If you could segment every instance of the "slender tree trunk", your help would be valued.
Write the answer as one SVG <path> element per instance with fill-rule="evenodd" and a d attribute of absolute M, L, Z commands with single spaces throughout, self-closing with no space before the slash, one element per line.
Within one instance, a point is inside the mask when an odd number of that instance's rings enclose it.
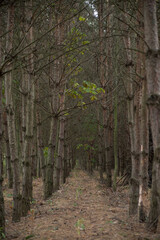
<path fill-rule="evenodd" d="M 34 139 L 33 135 L 34 115 L 34 108 L 35 90 L 35 86 L 33 72 L 33 57 L 32 48 L 29 49 L 30 53 L 29 55 L 28 62 L 29 66 L 27 70 L 28 71 L 27 80 L 26 85 L 27 83 L 27 96 L 26 117 L 26 128 L 24 146 L 24 163 L 23 170 L 22 191 L 22 216 L 26 216 L 28 212 L 29 209 L 30 211 L 30 203 L 32 199 L 32 161 L 33 151 Z M 33 27 L 28 24 L 30 19 L 32 18 L 32 0 L 28 1 L 30 2 L 26 2 L 26 16 L 27 26 L 29 29 L 27 36 L 28 43 L 34 42 L 33 41 Z"/>
<path fill-rule="evenodd" d="M 9 138 L 8 133 L 7 118 L 7 114 L 5 111 L 3 116 L 4 128 L 4 133 L 6 145 L 6 160 L 7 172 L 8 186 L 9 188 L 13 188 L 13 176 L 11 164 L 11 158 L 10 153 Z"/>
<path fill-rule="evenodd" d="M 25 159 L 24 158 L 24 148 L 25 144 L 26 126 L 26 115 L 27 97 L 27 82 L 28 74 L 27 69 L 23 68 L 22 69 L 22 75 L 21 86 L 22 90 L 21 101 L 22 101 L 21 106 L 21 152 L 22 162 L 22 166 L 24 166 Z M 25 1 L 21 1 L 20 4 L 22 5 L 20 5 L 22 13 L 21 28 L 23 30 L 21 33 L 21 38 L 23 38 L 24 34 L 26 34 L 28 30 L 28 25 L 26 21 L 25 10 Z M 24 52 L 24 57 L 23 61 L 26 63 L 27 61 L 28 49 L 26 48 L 26 49 Z M 24 41 L 23 47 L 26 47 L 27 44 L 28 44 L 27 41 Z"/>
<path fill-rule="evenodd" d="M 45 198 L 47 198 L 52 195 L 53 192 L 57 190 L 56 183 L 56 160 L 57 156 L 56 151 L 57 138 L 58 124 L 58 118 L 59 98 L 59 90 L 60 70 L 60 59 L 56 58 L 53 65 L 53 69 L 50 68 L 49 84 L 51 91 L 52 96 L 51 99 L 51 110 L 53 114 L 53 116 L 51 120 L 50 133 L 49 143 L 48 156 L 46 167 L 46 172 L 45 191 Z M 57 13 L 58 11 L 55 10 L 55 22 L 56 26 L 54 30 L 54 36 L 55 44 L 58 51 L 60 44 L 60 27 L 58 18 Z M 51 27 L 53 23 L 53 18 L 52 13 L 51 11 L 50 20 L 50 27 Z"/>
<path fill-rule="evenodd" d="M 147 96 L 146 92 L 147 94 L 146 78 L 144 77 L 142 84 L 142 97 L 141 116 L 141 129 L 140 134 L 141 132 L 141 146 L 140 165 L 140 177 L 139 196 L 139 220 L 141 221 L 145 221 L 147 216 L 147 206 L 148 186 L 148 167 L 149 147 L 149 129 L 148 114 L 148 110 L 146 104 Z"/>
<path fill-rule="evenodd" d="M 67 151 L 66 136 L 66 121 L 65 123 L 65 132 L 64 137 L 65 135 L 64 140 L 64 170 L 63 179 L 63 183 L 67 182 L 66 181 L 67 175 L 68 173 L 67 172 L 68 168 L 67 170 L 68 165 L 67 167 L 68 163 L 67 165 Z"/>
<path fill-rule="evenodd" d="M 99 113 L 100 115 L 100 110 L 98 106 L 97 107 L 97 114 L 98 130 L 98 154 L 99 166 L 99 170 L 100 180 L 102 183 L 104 179 L 103 178 L 103 163 L 102 152 L 101 139 L 102 141 L 101 131 L 100 122 L 100 118 Z"/>
<path fill-rule="evenodd" d="M 12 94 L 12 63 L 8 63 L 8 64 L 5 70 L 10 71 L 5 74 L 5 90 L 6 104 L 7 120 L 9 139 L 11 159 L 11 160 L 13 164 L 13 215 L 12 217 L 13 221 L 18 221 L 20 220 L 21 212 L 21 203 L 20 186 L 19 165 L 18 152 L 18 148 L 16 140 L 15 123 L 15 116 L 13 103 Z M 8 11 L 8 23 L 7 32 L 8 32 L 6 44 L 6 48 L 7 54 L 11 54 L 12 49 L 13 45 L 12 46 L 13 36 L 14 16 L 14 8 L 13 4 L 9 6 Z"/>
<path fill-rule="evenodd" d="M 69 167 L 69 143 L 70 145 L 69 141 L 70 141 L 68 129 L 68 119 L 65 119 L 65 127 L 64 142 L 64 174 L 63 183 L 65 183 L 67 178 L 68 177 L 70 172 Z"/>
<path fill-rule="evenodd" d="M 128 30 L 126 26 L 124 26 L 125 30 L 124 43 L 126 50 L 127 60 L 126 64 L 127 72 L 127 81 L 126 85 L 127 99 L 128 115 L 129 131 L 130 135 L 131 151 L 132 171 L 131 175 L 130 184 L 130 195 L 129 210 L 129 214 L 132 215 L 136 214 L 138 210 L 139 190 L 139 168 L 140 146 L 140 136 L 139 131 L 140 125 L 139 120 L 139 89 L 137 89 L 136 94 L 136 96 L 134 96 L 133 88 L 132 69 L 133 65 L 132 61 L 131 48 L 131 38 L 130 38 Z M 127 16 L 123 15 L 124 20 L 127 21 Z"/>
<path fill-rule="evenodd" d="M 3 112 L 2 107 L 2 76 L 0 72 L 0 239 L 3 239 L 5 235 L 5 217 L 4 204 L 3 191 L 3 187 L 2 189 L 3 185 L 2 186 L 3 182 L 3 174 L 2 167 L 3 163 L 2 150 L 2 140 L 3 132 L 2 125 L 3 127 L 2 122 L 2 110 Z M 1 41 L 0 43 L 0 62 L 1 60 Z M 1 25 L 1 20 L 0 23 Z"/>
<path fill-rule="evenodd" d="M 3 110 L 2 105 L 2 83 L 3 79 L 2 77 L 2 73 L 0 70 L 0 239 L 3 239 L 5 235 L 5 213 L 4 206 L 3 189 L 3 176 L 2 167 L 3 163 L 2 150 L 2 139 L 3 135 L 2 122 L 2 114 Z M 2 55 L 2 42 L 0 38 L 0 65 L 1 67 Z M 2 35 L 2 34 L 1 27 L 2 29 L 1 15 L 0 18 L 0 35 Z"/>
<path fill-rule="evenodd" d="M 118 63 L 116 59 L 114 64 L 114 61 L 112 64 L 112 69 L 110 69 L 110 71 L 114 69 L 114 72 L 113 79 L 115 79 L 114 82 L 114 87 L 116 88 L 114 94 L 113 106 L 114 108 L 114 117 L 113 121 L 114 129 L 113 136 L 114 134 L 113 141 L 114 159 L 114 167 L 113 184 L 113 190 L 116 191 L 117 187 L 117 183 L 118 169 L 119 165 L 118 167 L 118 93 L 117 89 L 118 83 Z M 118 49 L 118 43 L 116 37 L 114 42 L 115 48 L 115 54 L 117 57 Z M 112 95 L 110 97 L 112 100 Z M 111 92 L 111 88 L 110 86 L 110 90 Z M 112 124 L 112 123 L 113 122 L 109 123 Z"/>
<path fill-rule="evenodd" d="M 140 52 L 144 52 L 144 40 L 138 36 L 137 37 L 137 49 L 141 50 L 137 54 L 137 67 L 136 72 L 138 76 L 137 77 L 137 82 L 140 83 L 140 105 L 141 103 L 140 110 L 140 115 L 141 119 L 140 124 L 140 144 L 141 148 L 140 153 L 140 176 L 139 195 L 138 212 L 140 221 L 145 221 L 146 219 L 147 213 L 146 211 L 147 207 L 148 183 L 148 165 L 149 137 L 149 130 L 148 113 L 148 109 L 146 104 L 147 96 L 147 83 L 145 75 L 145 55 Z M 138 11 L 137 16 L 139 23 L 139 29 L 140 33 L 144 39 L 144 20 L 143 16 L 144 10 L 144 2 L 143 0 L 139 0 L 137 4 L 138 4 Z"/>
<path fill-rule="evenodd" d="M 45 159 L 43 151 L 44 146 L 43 142 L 42 133 L 42 129 L 41 114 L 39 105 L 40 103 L 39 99 L 40 97 L 39 98 L 40 91 L 39 84 L 39 80 L 37 80 L 36 89 L 36 100 L 37 104 L 36 109 L 36 115 L 37 131 L 37 140 L 38 152 L 38 156 L 40 163 L 42 177 L 43 185 L 43 189 L 45 193 L 45 186 L 46 174 L 45 169 L 46 171 L 46 166 Z"/>
<path fill-rule="evenodd" d="M 59 125 L 59 129 L 58 146 L 58 155 L 56 165 L 56 190 L 59 189 L 60 184 L 62 179 L 63 179 L 63 173 L 64 157 L 64 138 L 65 122 L 65 117 L 63 114 L 61 117 L 60 115 Z M 64 110 L 65 99 L 65 95 L 64 88 L 62 85 L 62 89 L 60 93 L 60 111 Z"/>
<path fill-rule="evenodd" d="M 149 116 L 151 127 L 153 141 L 154 157 L 152 177 L 152 185 L 151 202 L 149 218 L 149 224 L 152 229 L 156 229 L 158 222 L 160 214 L 160 187 L 159 189 L 160 183 L 160 107 L 159 109 L 160 101 L 160 61 L 158 31 L 157 23 L 156 8 L 156 0 L 144 0 L 144 16 L 145 38 L 148 47 L 146 51 L 146 73 L 147 81 L 148 97 L 147 101 L 149 108 Z"/>
<path fill-rule="evenodd" d="M 114 173 L 113 188 L 115 192 L 116 190 L 117 186 L 117 182 L 116 184 L 117 181 L 118 171 L 118 143 L 117 139 L 118 133 L 118 118 L 117 120 L 118 116 L 118 105 L 117 92 L 116 90 L 115 96 L 114 111 L 114 162 L 115 164 L 114 169 Z"/>
<path fill-rule="evenodd" d="M 38 129 L 33 128 L 33 132 L 35 132 L 34 136 L 33 137 L 32 145 L 31 160 L 32 165 L 31 168 L 31 173 L 32 177 L 37 177 L 37 160 L 38 162 L 37 157 L 37 148 L 36 150 L 37 146 L 37 135 L 36 130 Z"/>
<path fill-rule="evenodd" d="M 107 69 L 107 60 L 106 62 L 103 56 L 104 52 L 103 36 L 104 38 L 103 21 L 103 8 L 104 2 L 103 0 L 99 0 L 98 10 L 99 22 L 99 28 L 100 46 L 100 51 L 99 64 L 100 82 L 102 86 L 102 87 L 105 91 L 102 95 L 103 100 L 102 101 L 102 106 L 103 124 L 103 131 L 104 145 L 105 153 L 106 171 L 107 179 L 106 183 L 107 187 L 111 187 L 112 183 L 111 164 L 111 160 L 108 155 L 108 139 L 107 132 L 108 134 L 107 127 L 107 110 L 106 95 L 106 87 L 107 79 L 105 78 L 105 74 L 104 65 Z M 105 65 L 106 63 L 106 67 Z"/>
<path fill-rule="evenodd" d="M 128 70 L 129 77 L 127 86 L 128 96 L 128 118 L 130 134 L 131 148 L 131 154 L 132 166 L 132 170 L 130 184 L 130 196 L 129 213 L 132 214 L 136 214 L 137 212 L 138 205 L 139 189 L 139 162 L 135 155 L 135 130 L 134 111 L 134 104 L 133 97 L 134 99 L 133 92 L 133 81 L 131 78 L 131 68 L 129 65 Z M 129 35 L 127 40 L 126 38 L 126 44 L 127 42 L 126 48 L 130 49 L 130 40 Z M 131 55 L 129 50 L 128 55 L 128 59 L 127 59 L 131 64 Z"/>
<path fill-rule="evenodd" d="M 60 57 L 58 69 L 59 81 L 59 110 L 60 114 L 59 121 L 58 143 L 58 148 L 56 162 L 56 179 L 55 188 L 56 190 L 59 189 L 60 185 L 60 183 L 63 183 L 64 167 L 64 147 L 65 127 L 65 118 L 64 114 L 65 102 L 65 96 L 66 80 L 64 76 L 64 57 Z M 65 31 L 65 25 L 63 21 L 63 14 L 60 16 L 59 16 L 55 13 L 56 18 L 58 23 L 57 34 L 59 37 L 59 39 L 57 39 L 57 43 L 60 48 L 63 44 Z M 61 1 L 59 1 L 59 4 L 61 4 Z M 62 9 L 59 10 L 62 11 Z"/>
<path fill-rule="evenodd" d="M 57 133 L 58 121 L 57 117 L 53 117 L 51 121 L 51 125 L 49 145 L 48 157 L 46 167 L 46 171 L 45 188 L 45 198 L 47 198 L 52 195 L 52 194 L 55 190 L 53 184 L 53 170 L 55 163 L 55 159 L 56 141 Z M 53 104 L 55 104 L 54 102 Z"/>
<path fill-rule="evenodd" d="M 48 148 L 48 157 L 46 163 L 45 183 L 44 188 L 44 198 L 46 199 L 51 196 L 54 190 L 53 187 L 53 179 L 55 156 L 56 139 L 57 125 L 57 120 L 54 115 L 53 117 L 51 118 L 50 127 L 50 134 Z M 51 98 L 51 110 L 53 114 L 56 115 L 57 111 L 56 113 L 57 98 L 56 100 L 57 95 L 55 91 L 57 78 L 57 70 L 54 62 L 54 68 L 52 71 L 52 67 L 50 64 L 49 71 L 49 86 L 51 90 L 52 97 Z M 53 22 L 53 9 L 51 8 L 49 23 L 49 27 L 52 28 Z M 50 58 L 49 56 L 49 60 L 50 62 L 52 57 L 53 59 L 53 56 L 52 55 Z M 54 40 L 55 40 L 55 43 L 58 37 L 57 35 Z M 60 59 L 57 59 L 57 63 L 59 60 Z M 56 26 L 55 30 L 55 32 L 57 28 Z"/>
<path fill-rule="evenodd" d="M 111 184 L 108 185 L 111 186 L 112 182 L 112 171 L 111 173 L 112 168 L 112 164 L 114 160 L 114 156 L 113 151 L 114 147 L 113 128 L 113 104 L 112 100 L 113 96 L 112 94 L 113 88 L 113 68 L 112 55 L 113 43 L 112 39 L 108 38 L 105 42 L 106 43 L 107 55 L 105 58 L 105 73 L 106 81 L 105 86 L 106 84 L 106 101 L 110 102 L 108 103 L 107 124 L 107 145 L 108 171 L 108 176 L 110 176 L 107 181 Z M 111 31 L 111 27 L 113 23 L 113 14 L 110 12 L 113 12 L 113 6 L 110 0 L 107 3 L 106 8 L 107 12 L 109 9 L 110 13 L 110 14 L 107 13 L 106 25 L 107 25 L 106 30 L 107 36 L 108 34 L 112 34 Z"/>

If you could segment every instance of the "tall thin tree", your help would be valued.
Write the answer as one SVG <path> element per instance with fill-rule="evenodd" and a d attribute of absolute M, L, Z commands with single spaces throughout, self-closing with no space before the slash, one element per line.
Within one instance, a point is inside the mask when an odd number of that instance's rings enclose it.
<path fill-rule="evenodd" d="M 144 44 L 144 2 L 143 0 L 139 0 L 137 3 L 138 10 L 137 15 L 137 19 L 139 23 L 139 36 L 137 36 L 137 47 L 138 51 L 137 54 L 136 65 L 137 83 L 139 84 L 140 88 L 140 119 L 141 117 L 140 124 L 140 143 L 141 147 L 140 152 L 140 169 L 139 190 L 139 199 L 138 208 L 139 220 L 141 221 L 145 221 L 147 216 L 147 212 L 146 211 L 147 207 L 148 185 L 148 158 L 149 152 L 148 154 L 149 148 L 149 129 L 148 112 L 148 108 L 146 104 L 147 96 L 147 84 L 145 72 L 145 65 Z"/>
<path fill-rule="evenodd" d="M 2 168 L 3 164 L 2 149 L 3 140 L 2 117 L 2 111 L 3 113 L 2 104 L 2 83 L 3 79 L 2 76 L 2 72 L 0 69 L 0 237 L 2 240 L 5 236 L 5 220 L 4 205 L 3 190 L 2 186 L 3 180 L 3 170 L 2 172 L 3 166 Z M 2 63 L 2 38 L 0 38 L 0 67 Z M 0 35 L 2 35 L 2 30 L 1 32 L 2 27 L 1 18 L 2 15 L 0 15 Z"/>
<path fill-rule="evenodd" d="M 27 62 L 28 66 L 26 70 L 27 72 L 25 82 L 26 80 L 27 92 L 27 96 L 26 117 L 26 129 L 25 133 L 24 150 L 24 160 L 23 171 L 22 192 L 22 215 L 25 216 L 30 208 L 30 203 L 32 199 L 32 162 L 33 144 L 34 138 L 33 138 L 34 116 L 34 110 L 35 88 L 35 82 L 33 71 L 34 66 L 33 51 L 32 46 L 28 48 L 29 54 L 27 59 Z M 32 0 L 28 1 L 30 2 L 26 1 L 26 20 L 27 39 L 27 43 L 30 44 L 33 42 L 33 26 L 31 21 L 32 17 Z"/>
<path fill-rule="evenodd" d="M 21 212 L 21 204 L 20 183 L 20 176 L 19 165 L 18 152 L 18 148 L 16 139 L 15 124 L 15 109 L 13 104 L 12 87 L 12 68 L 13 64 L 11 56 L 12 56 L 13 46 L 13 38 L 14 18 L 14 5 L 15 4 L 11 3 L 8 8 L 7 33 L 8 31 L 6 42 L 6 49 L 8 60 L 8 62 L 6 66 L 5 83 L 5 93 L 6 105 L 7 119 L 8 129 L 9 139 L 10 149 L 11 159 L 13 166 L 13 218 L 12 216 L 13 221 L 18 221 L 20 220 Z"/>
<path fill-rule="evenodd" d="M 149 218 L 149 225 L 154 229 L 156 229 L 158 222 L 160 214 L 160 187 L 159 189 L 160 183 L 160 106 L 160 61 L 158 31 L 157 21 L 156 8 L 156 0 L 144 0 L 144 20 L 145 36 L 145 40 L 147 44 L 145 69 L 146 69 L 147 84 L 148 92 L 147 103 L 149 107 L 149 118 L 151 126 L 152 136 L 153 140 L 154 158 L 152 176 L 152 187 L 151 202 Z"/>

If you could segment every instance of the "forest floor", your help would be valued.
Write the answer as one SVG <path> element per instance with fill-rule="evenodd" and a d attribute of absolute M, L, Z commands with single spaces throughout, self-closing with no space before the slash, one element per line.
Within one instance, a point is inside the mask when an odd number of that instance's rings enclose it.
<path fill-rule="evenodd" d="M 42 191 L 42 183 L 40 179 L 35 179 L 33 183 L 34 191 L 34 199 L 28 217 L 23 217 L 19 223 L 14 223 L 11 221 L 12 207 L 12 191 L 7 189 L 4 191 L 6 212 L 6 231 L 7 239 L 14 239 L 21 240 L 26 239 L 37 240 L 35 239 L 44 240 L 82 240 L 80 239 L 90 240 L 160 240 L 160 234 L 152 234 L 146 230 L 144 224 L 136 222 L 136 218 L 132 218 L 128 216 L 128 186 L 124 187 L 119 187 L 117 191 L 113 193 L 112 189 L 106 189 L 104 185 L 99 183 L 97 174 L 90 176 L 86 173 L 80 170 L 74 170 L 71 174 L 66 183 L 62 186 L 60 190 L 54 193 L 52 197 L 45 201 L 43 200 Z"/>

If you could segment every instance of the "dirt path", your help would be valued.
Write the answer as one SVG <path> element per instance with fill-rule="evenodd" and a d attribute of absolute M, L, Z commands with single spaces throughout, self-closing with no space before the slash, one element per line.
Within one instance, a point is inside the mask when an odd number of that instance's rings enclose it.
<path fill-rule="evenodd" d="M 82 171 L 73 171 L 66 184 L 47 201 L 43 201 L 41 192 L 42 184 L 40 180 L 34 180 L 35 197 L 34 195 L 35 200 L 32 205 L 32 208 L 29 215 L 22 219 L 21 223 L 12 223 L 10 218 L 11 212 L 10 207 L 11 201 L 6 194 L 7 202 L 6 206 L 7 212 L 7 239 L 16 239 L 20 240 L 24 239 L 55 240 L 74 240 L 78 239 L 93 240 L 140 240 L 155 239 L 153 235 L 149 234 L 144 228 L 143 224 L 137 224 L 135 220 L 128 217 L 128 204 L 127 189 L 120 189 L 115 193 L 110 189 L 106 190 L 104 186 L 99 184 L 99 183 L 95 176 L 91 177 Z"/>

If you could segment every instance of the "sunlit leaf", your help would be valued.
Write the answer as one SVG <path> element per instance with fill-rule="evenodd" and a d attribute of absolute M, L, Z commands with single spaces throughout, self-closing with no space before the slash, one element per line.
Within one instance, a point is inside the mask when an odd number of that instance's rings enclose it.
<path fill-rule="evenodd" d="M 85 21 L 86 19 L 84 17 L 80 16 L 79 19 L 79 21 Z"/>

